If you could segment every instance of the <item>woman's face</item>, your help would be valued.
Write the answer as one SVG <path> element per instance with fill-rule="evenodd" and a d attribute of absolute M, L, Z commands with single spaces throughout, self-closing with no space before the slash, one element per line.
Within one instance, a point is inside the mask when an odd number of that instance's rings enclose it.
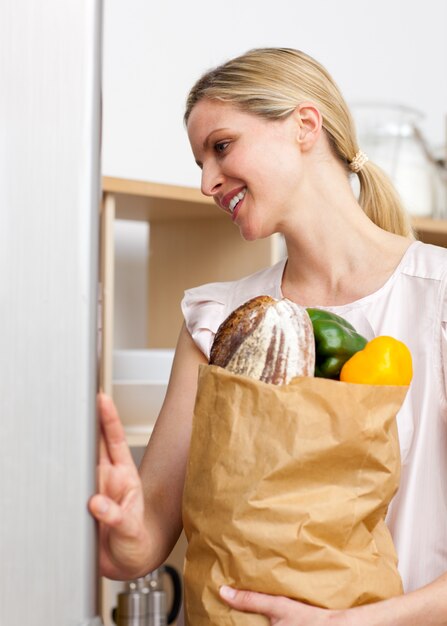
<path fill-rule="evenodd" d="M 299 129 L 296 118 L 292 115 L 282 120 L 268 120 L 240 110 L 231 104 L 204 99 L 194 106 L 188 121 L 188 135 L 196 161 L 202 170 L 201 188 L 204 194 L 212 197 L 218 206 L 229 214 L 234 222 L 239 226 L 242 236 L 247 240 L 254 240 L 282 230 L 282 226 L 288 215 L 296 205 L 298 184 L 301 170 L 300 163 L 301 156 L 297 136 Z"/>

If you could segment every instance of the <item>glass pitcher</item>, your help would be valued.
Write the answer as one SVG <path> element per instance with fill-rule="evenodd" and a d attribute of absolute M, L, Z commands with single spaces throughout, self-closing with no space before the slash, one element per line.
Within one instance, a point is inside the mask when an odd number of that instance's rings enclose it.
<path fill-rule="evenodd" d="M 367 154 L 370 160 L 379 166 L 389 175 L 409 213 L 415 216 L 434 216 L 438 210 L 439 191 L 436 179 L 438 175 L 427 153 L 427 147 L 419 130 L 423 114 L 416 110 L 405 106 L 384 104 L 360 103 L 350 106 L 356 124 L 360 148 Z"/>

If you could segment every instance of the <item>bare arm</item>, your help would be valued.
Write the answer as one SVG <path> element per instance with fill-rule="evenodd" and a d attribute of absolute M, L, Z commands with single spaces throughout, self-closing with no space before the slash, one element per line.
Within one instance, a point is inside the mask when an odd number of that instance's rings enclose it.
<path fill-rule="evenodd" d="M 139 475 L 126 442 L 124 430 L 112 401 L 102 394 L 98 400 L 101 425 L 100 460 L 98 468 L 99 492 L 90 499 L 89 506 L 91 512 L 100 524 L 100 564 L 102 574 L 110 578 L 123 579 L 136 578 L 158 567 L 167 557 L 182 530 L 181 515 L 182 496 L 197 384 L 198 365 L 207 361 L 195 345 L 187 329 L 183 327 L 179 337 L 166 397 L 142 462 Z"/>
<path fill-rule="evenodd" d="M 146 523 L 152 530 L 156 546 L 153 552 L 156 566 L 165 560 L 174 546 L 182 530 L 182 498 L 192 425 L 192 418 L 197 387 L 198 365 L 207 361 L 193 341 L 185 326 L 183 326 L 179 338 L 170 379 L 164 403 L 141 464 L 140 471 L 144 492 Z"/>

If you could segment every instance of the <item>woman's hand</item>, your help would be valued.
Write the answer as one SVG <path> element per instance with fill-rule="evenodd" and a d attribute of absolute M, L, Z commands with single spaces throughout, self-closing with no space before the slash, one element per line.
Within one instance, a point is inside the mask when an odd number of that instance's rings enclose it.
<path fill-rule="evenodd" d="M 223 599 L 233 608 L 240 611 L 263 615 L 269 619 L 272 626 L 348 626 L 346 611 L 335 611 L 314 607 L 282 597 L 247 591 L 240 591 L 227 587 L 221 587 L 220 592 Z"/>
<path fill-rule="evenodd" d="M 177 346 L 166 396 L 139 469 L 134 464 L 117 411 L 111 399 L 101 393 L 98 398 L 98 405 L 101 428 L 100 455 L 98 470 L 99 493 L 90 498 L 89 509 L 100 524 L 100 561 L 101 573 L 109 578 L 126 579 L 137 578 L 158 567 L 164 562 L 172 550 L 182 530 L 182 498 L 191 431 L 193 410 L 197 386 L 197 372 L 199 363 L 205 363 L 206 359 L 196 346 L 184 325 Z"/>
<path fill-rule="evenodd" d="M 447 626 L 447 572 L 431 583 L 417 590 L 374 603 L 359 606 L 342 611 L 337 611 L 317 608 L 282 597 L 246 591 L 238 591 L 225 587 L 221 588 L 220 593 L 230 606 L 237 610 L 263 615 L 269 619 L 271 626 Z"/>
<path fill-rule="evenodd" d="M 100 572 L 105 576 L 118 579 L 135 578 L 144 573 L 145 560 L 144 555 L 149 543 L 144 521 L 144 501 L 141 481 L 126 441 L 124 430 L 112 400 L 104 394 L 99 394 L 98 403 L 101 431 L 98 476 L 99 493 L 92 496 L 89 502 L 89 510 L 99 523 L 100 535 Z"/>

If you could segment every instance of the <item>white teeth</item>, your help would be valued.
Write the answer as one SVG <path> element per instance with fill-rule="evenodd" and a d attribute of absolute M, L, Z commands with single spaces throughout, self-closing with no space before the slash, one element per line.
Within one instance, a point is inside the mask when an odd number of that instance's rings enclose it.
<path fill-rule="evenodd" d="M 239 201 L 243 199 L 246 193 L 247 189 L 245 188 L 242 190 L 232 198 L 229 204 L 229 208 L 232 214 L 234 210 Z"/>

